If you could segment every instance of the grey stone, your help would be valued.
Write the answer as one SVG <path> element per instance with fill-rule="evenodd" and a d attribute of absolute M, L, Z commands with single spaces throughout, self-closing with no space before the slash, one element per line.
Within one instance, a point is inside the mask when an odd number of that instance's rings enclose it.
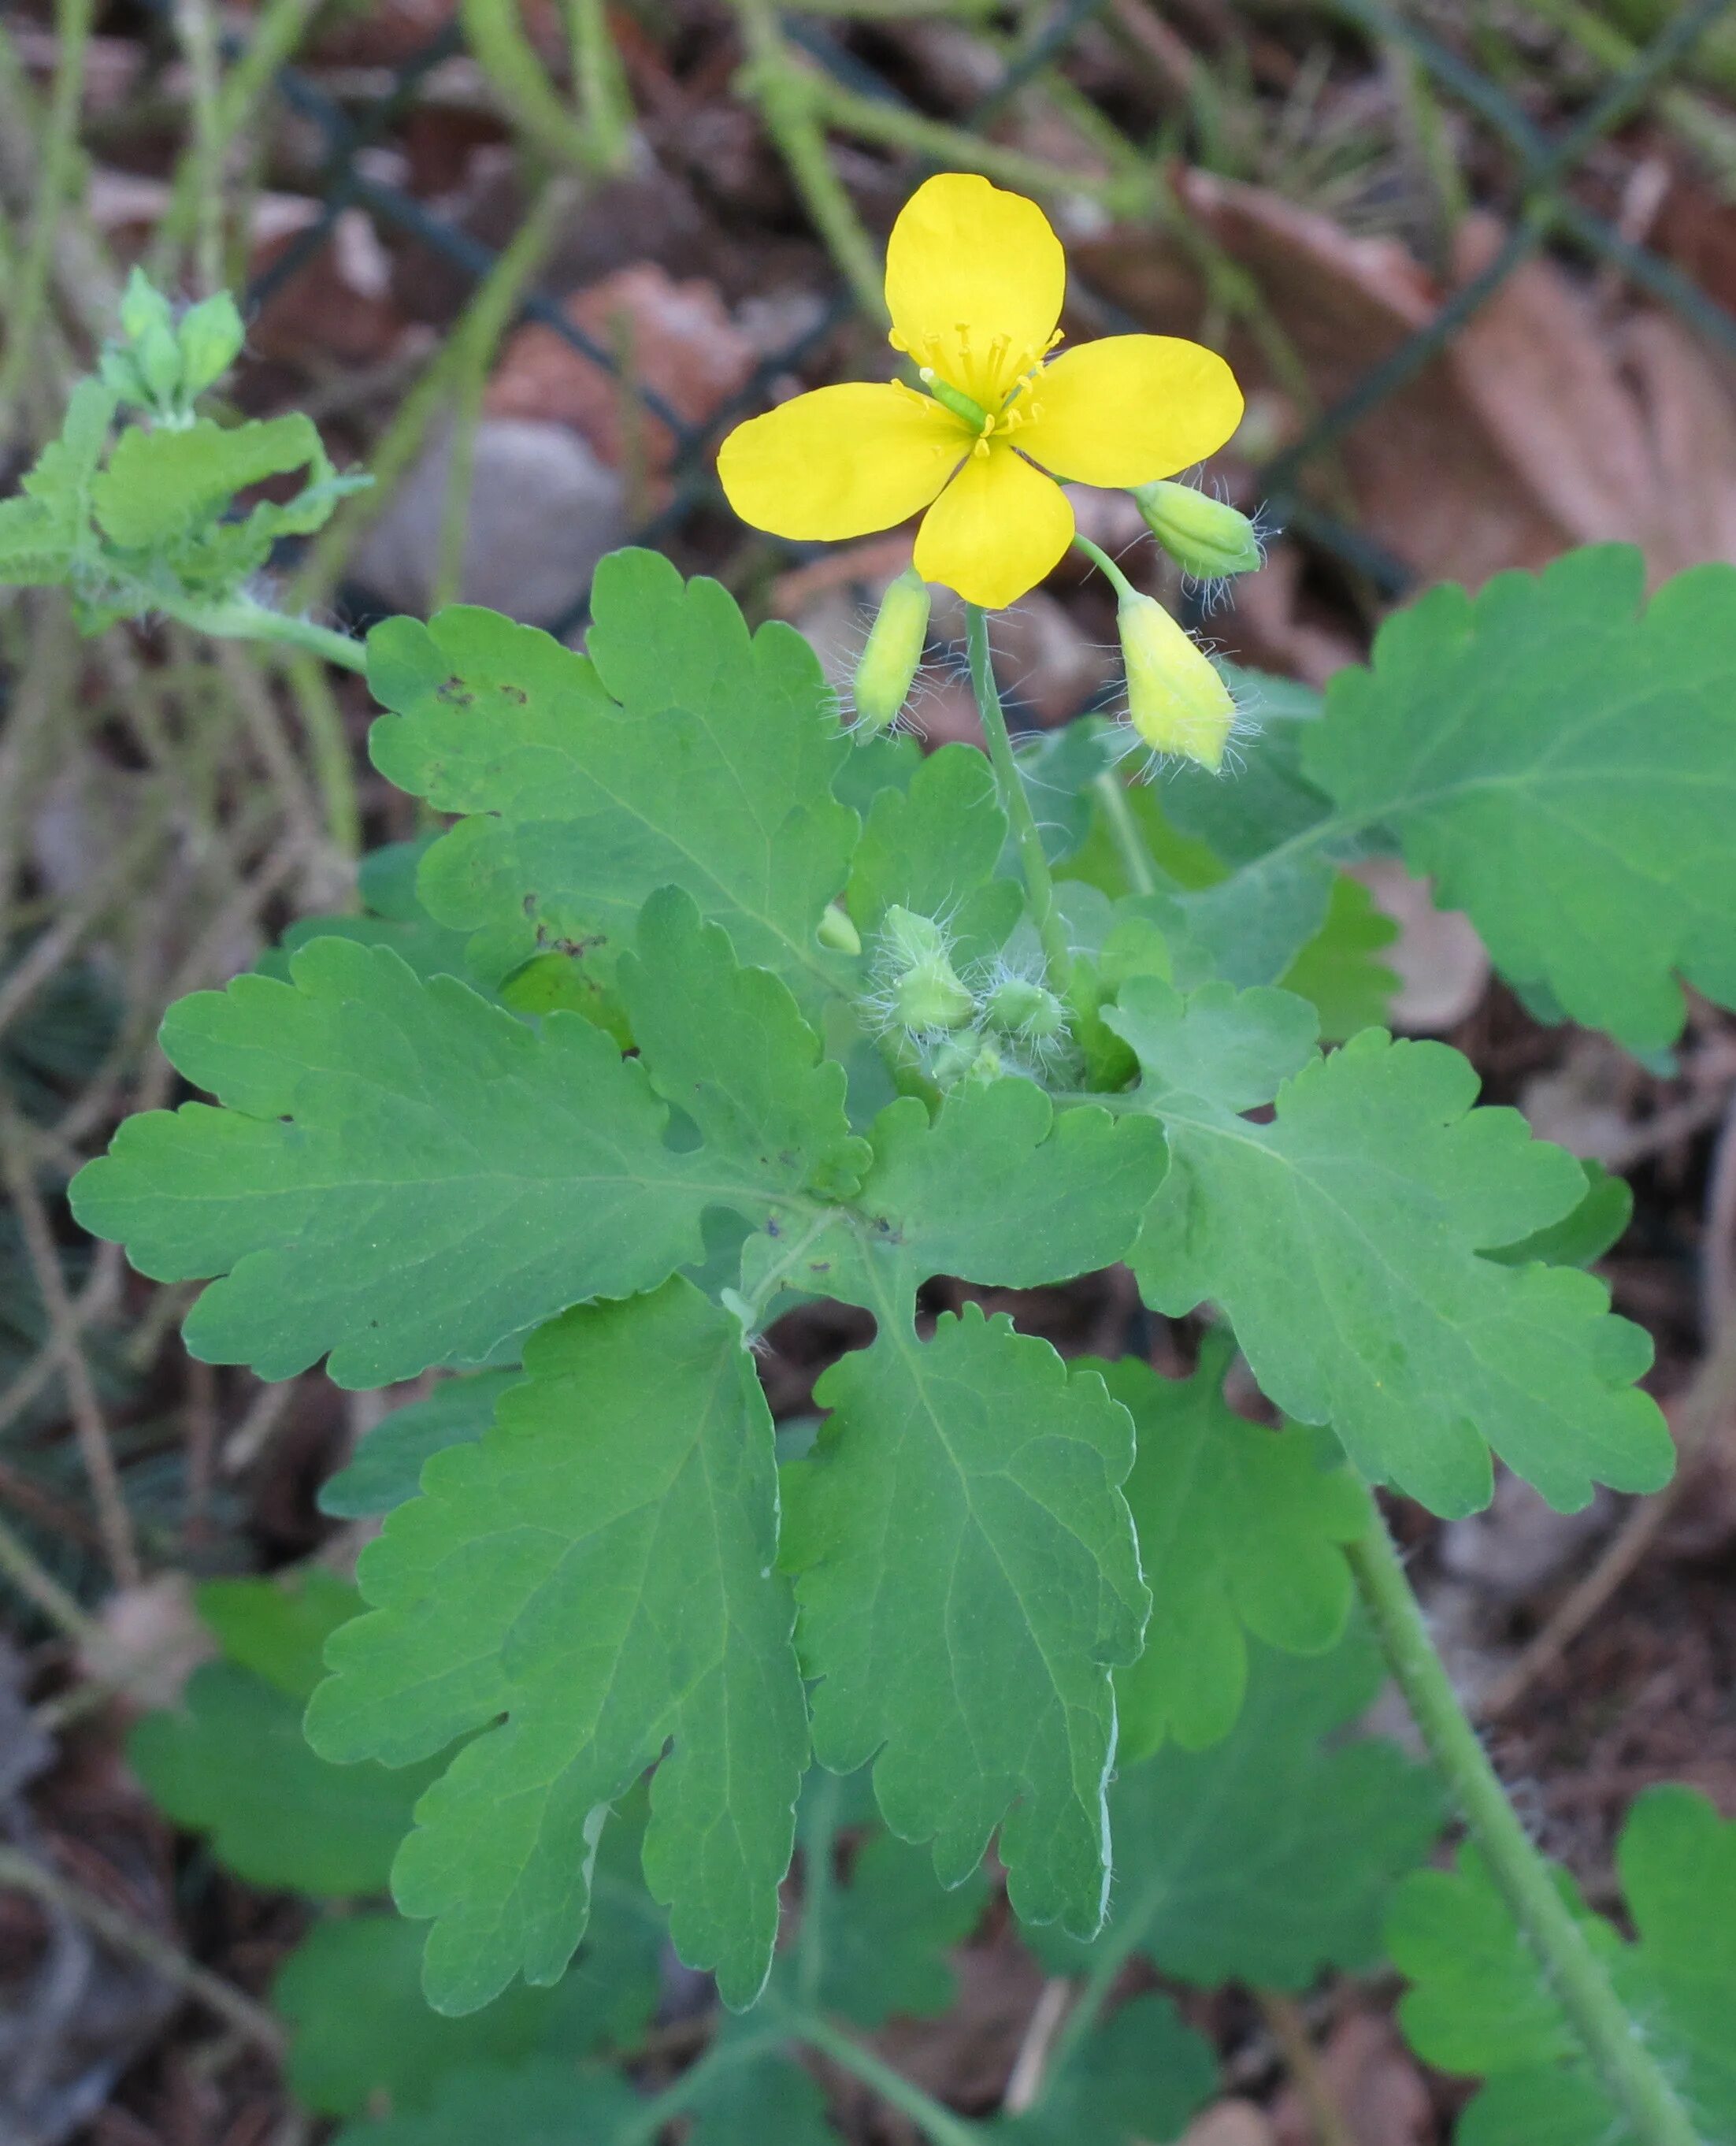
<path fill-rule="evenodd" d="M 585 595 L 599 558 L 624 541 L 627 531 L 622 482 L 582 439 L 561 425 L 518 418 L 487 418 L 479 423 L 461 585 L 461 597 L 536 625 L 551 624 Z M 451 452 L 450 432 L 432 440 L 361 546 L 356 561 L 356 577 L 374 594 L 403 611 L 423 615 L 429 607 L 437 564 Z"/>

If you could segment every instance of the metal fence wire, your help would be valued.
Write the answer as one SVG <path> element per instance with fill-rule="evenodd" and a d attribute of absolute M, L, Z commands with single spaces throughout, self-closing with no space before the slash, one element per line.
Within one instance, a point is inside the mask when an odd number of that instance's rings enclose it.
<path fill-rule="evenodd" d="M 1362 532 L 1333 517 L 1298 489 L 1307 465 L 1353 432 L 1427 366 L 1521 265 L 1544 247 L 1557 244 L 1602 262 L 1674 312 L 1716 351 L 1736 361 L 1736 318 L 1653 248 L 1628 237 L 1569 192 L 1588 154 L 1673 79 L 1706 30 L 1736 6 L 1736 0 L 1698 0 L 1678 11 L 1649 44 L 1639 48 L 1574 122 L 1551 137 L 1504 89 L 1395 7 L 1378 0 L 1331 0 L 1331 11 L 1346 25 L 1400 51 L 1505 147 L 1513 161 L 1508 237 L 1488 264 L 1447 297 L 1429 321 L 1379 360 L 1255 474 L 1272 522 L 1304 534 L 1389 598 L 1404 594 L 1411 577 L 1404 562 Z M 293 63 L 277 72 L 275 90 L 292 111 L 321 130 L 326 154 L 322 212 L 252 283 L 248 301 L 261 305 L 331 242 L 341 213 L 354 207 L 412 237 L 477 286 L 498 264 L 501 254 L 404 191 L 372 175 L 365 155 L 411 107 L 430 72 L 464 48 L 456 22 L 398 65 L 385 92 L 360 107 L 346 108 Z M 798 367 L 851 316 L 856 302 L 841 277 L 820 316 L 783 348 L 762 358 L 741 390 L 698 425 L 686 421 L 653 391 L 635 382 L 635 397 L 673 436 L 673 497 L 634 536 L 654 542 L 716 490 L 715 442 L 734 421 L 763 404 L 773 379 Z M 1061 62 L 1109 0 L 1065 0 L 1005 67 L 1001 80 L 953 126 L 963 134 L 983 127 L 1041 75 Z M 821 21 L 792 13 L 779 31 L 810 69 L 857 102 L 899 111 L 923 123 L 908 99 Z M 613 378 L 622 377 L 616 354 L 583 332 L 552 295 L 533 287 L 519 299 L 517 318 L 541 322 Z M 1119 332 L 1138 326 L 1100 293 L 1083 292 L 1095 317 Z M 584 624 L 584 599 L 551 629 L 569 636 Z M 936 166 L 906 153 L 910 184 Z"/>

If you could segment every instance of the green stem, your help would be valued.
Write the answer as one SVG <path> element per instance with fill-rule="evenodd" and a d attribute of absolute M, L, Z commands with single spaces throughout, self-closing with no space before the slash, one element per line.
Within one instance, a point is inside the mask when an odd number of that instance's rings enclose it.
<path fill-rule="evenodd" d="M 832 1853 L 842 1794 L 841 1779 L 829 1773 L 822 1773 L 816 1787 L 805 1796 L 801 1836 L 803 1859 L 801 1919 L 796 1949 L 795 1978 L 799 2002 L 807 2011 L 817 2011 L 820 2003 L 829 1914 L 835 1890 Z"/>
<path fill-rule="evenodd" d="M 679 2074 L 669 2085 L 645 2101 L 616 2137 L 619 2146 L 648 2146 L 662 2136 L 670 2123 L 691 2109 L 720 2074 L 758 2059 L 777 2039 L 774 2034 L 737 2033 L 713 2043 L 702 2056 Z"/>
<path fill-rule="evenodd" d="M 1092 540 L 1075 532 L 1073 540 L 1074 547 L 1087 556 L 1111 582 L 1116 591 L 1118 599 L 1132 600 L 1138 593 L 1115 560 Z"/>
<path fill-rule="evenodd" d="M 1070 195 L 1099 202 L 1118 215 L 1137 217 L 1151 212 L 1157 181 L 1152 176 L 1105 177 L 1079 172 L 975 136 L 965 129 L 851 92 L 826 78 L 813 76 L 802 85 L 818 113 L 842 132 L 907 152 L 955 169 L 975 172 L 1002 185 L 1053 197 Z"/>
<path fill-rule="evenodd" d="M 167 602 L 162 606 L 168 614 L 194 631 L 216 637 L 275 643 L 301 649 L 360 674 L 367 670 L 366 645 L 344 632 L 240 598 L 227 603 Z"/>
<path fill-rule="evenodd" d="M 1625 2114 L 1641 2146 L 1702 2146 L 1699 2133 L 1558 1890 L 1549 1866 L 1525 1832 L 1488 1758 L 1427 1631 L 1425 1621 L 1384 1520 L 1377 1510 L 1366 1532 L 1346 1552 L 1360 1593 L 1391 1670 L 1435 1763 L 1484 1857 L 1494 1878 L 1605 2086 Z"/>
<path fill-rule="evenodd" d="M 980 2129 L 955 2114 L 872 2053 L 816 2014 L 792 2009 L 786 2015 L 791 2032 L 816 2051 L 868 2085 L 890 2108 L 908 2119 L 934 2146 L 982 2146 Z"/>
<path fill-rule="evenodd" d="M 1092 778 L 1091 786 L 1098 800 L 1124 869 L 1135 895 L 1148 896 L 1158 891 L 1157 880 L 1150 854 L 1127 800 L 1125 790 L 1118 775 L 1106 770 Z"/>
<path fill-rule="evenodd" d="M 219 171 L 235 140 L 247 125 L 272 77 L 293 50 L 320 0 L 272 0 L 252 19 L 246 47 L 222 82 L 217 105 L 214 154 Z M 203 163 L 202 147 L 197 137 L 177 165 L 171 200 L 153 240 L 148 264 L 153 282 L 166 285 L 173 272 L 176 259 L 202 215 L 201 187 Z"/>
<path fill-rule="evenodd" d="M 628 158 L 633 114 L 620 60 L 609 31 L 603 0 L 565 0 L 572 70 L 583 123 L 599 167 L 608 172 L 624 170 Z"/>
<path fill-rule="evenodd" d="M 849 283 L 864 317 L 882 327 L 889 324 L 880 261 L 835 168 L 817 115 L 822 86 L 794 60 L 782 37 L 771 0 L 736 0 L 751 62 L 749 81 L 764 120 L 792 177 L 810 217 Z"/>
<path fill-rule="evenodd" d="M 460 17 L 471 55 L 505 102 L 511 119 L 526 138 L 536 142 L 551 159 L 589 173 L 605 169 L 605 160 L 584 124 L 568 109 L 553 87 L 541 58 L 525 33 L 519 18 L 518 0 L 461 0 Z"/>
<path fill-rule="evenodd" d="M 970 681 L 1001 796 L 1018 851 L 1031 914 L 1049 971 L 1046 981 L 1059 997 L 1067 997 L 1072 982 L 1072 958 L 1062 920 L 1055 903 L 1053 882 L 1024 782 L 1015 761 L 994 674 L 986 615 L 980 606 L 965 605 Z"/>
<path fill-rule="evenodd" d="M 359 859 L 362 846 L 361 808 L 353 763 L 339 705 L 322 663 L 312 652 L 297 648 L 289 654 L 285 668 L 300 711 L 324 809 L 327 837 L 352 867 Z"/>
<path fill-rule="evenodd" d="M 28 243 L 9 296 L 7 332 L 3 362 L 0 362 L 0 439 L 16 432 L 16 401 L 33 357 L 44 310 L 61 212 L 71 191 L 78 159 L 77 135 L 86 62 L 93 18 L 93 0 L 57 0 L 55 13 L 58 61 L 40 156 L 39 173 Z"/>
<path fill-rule="evenodd" d="M 198 296 L 207 297 L 222 287 L 223 278 L 223 167 L 227 141 L 222 127 L 217 28 L 211 0 L 176 0 L 175 23 L 191 78 L 192 94 L 192 142 L 187 154 L 195 220 L 195 276 Z"/>

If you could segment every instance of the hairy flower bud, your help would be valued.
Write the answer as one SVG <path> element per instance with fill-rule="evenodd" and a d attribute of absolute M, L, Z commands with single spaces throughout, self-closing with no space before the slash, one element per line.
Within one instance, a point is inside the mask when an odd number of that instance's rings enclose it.
<path fill-rule="evenodd" d="M 1136 734 L 1156 753 L 1180 755 L 1217 772 L 1235 720 L 1235 706 L 1225 681 L 1201 649 L 1159 602 L 1130 590 L 1121 596 L 1118 606 L 1118 623 L 1127 676 L 1130 718 Z"/>
<path fill-rule="evenodd" d="M 1059 1000 L 1042 985 L 1018 977 L 1009 977 L 997 985 L 986 999 L 984 1014 L 988 1023 L 1004 1035 L 1039 1041 L 1047 1041 L 1060 1035 L 1065 1025 L 1065 1012 Z"/>
<path fill-rule="evenodd" d="M 859 729 L 864 735 L 875 735 L 893 724 L 904 705 L 922 659 L 931 601 L 928 586 L 910 567 L 892 581 L 885 592 L 855 672 L 853 694 Z"/>
<path fill-rule="evenodd" d="M 1164 480 L 1135 487 L 1132 495 L 1151 533 L 1188 574 L 1204 582 L 1257 569 L 1263 564 L 1263 553 L 1253 522 L 1235 508 L 1192 487 Z"/>
<path fill-rule="evenodd" d="M 944 1088 L 966 1080 L 985 1081 L 999 1078 L 1005 1070 L 1000 1053 L 994 1043 L 973 1032 L 950 1037 L 934 1056 L 930 1070 L 935 1081 Z"/>
<path fill-rule="evenodd" d="M 181 392 L 188 402 L 211 387 L 235 362 L 244 340 L 244 327 L 233 300 L 227 292 L 219 292 L 192 307 L 181 320 L 177 333 L 182 365 Z"/>
<path fill-rule="evenodd" d="M 968 1025 L 975 1017 L 975 1001 L 951 966 L 941 928 L 932 920 L 895 905 L 886 911 L 882 926 L 888 971 L 888 1003 L 894 1024 L 917 1034 L 948 1031 Z"/>
<path fill-rule="evenodd" d="M 119 319 L 123 335 L 134 343 L 142 341 L 153 327 L 171 327 L 171 310 L 167 298 L 151 281 L 142 267 L 135 266 L 131 272 L 119 305 Z"/>

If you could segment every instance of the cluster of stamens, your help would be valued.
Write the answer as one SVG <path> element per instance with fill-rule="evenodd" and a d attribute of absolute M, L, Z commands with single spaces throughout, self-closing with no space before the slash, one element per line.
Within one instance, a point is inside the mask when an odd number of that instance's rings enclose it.
<path fill-rule="evenodd" d="M 894 347 L 912 357 L 929 394 L 978 433 L 973 452 L 987 456 L 990 436 L 998 431 L 1005 435 L 1040 416 L 1040 406 L 1028 392 L 1045 367 L 1048 354 L 1062 338 L 1057 328 L 1040 353 L 1028 345 L 1019 352 L 1019 371 L 997 409 L 990 410 L 949 381 L 943 368 L 955 359 L 960 370 L 970 369 L 970 337 L 967 324 L 955 324 L 951 345 L 940 335 L 930 334 L 913 347 L 894 330 L 889 338 Z M 985 377 L 991 381 L 1000 379 L 1011 346 L 1011 337 L 1004 332 L 992 339 L 987 352 Z"/>

